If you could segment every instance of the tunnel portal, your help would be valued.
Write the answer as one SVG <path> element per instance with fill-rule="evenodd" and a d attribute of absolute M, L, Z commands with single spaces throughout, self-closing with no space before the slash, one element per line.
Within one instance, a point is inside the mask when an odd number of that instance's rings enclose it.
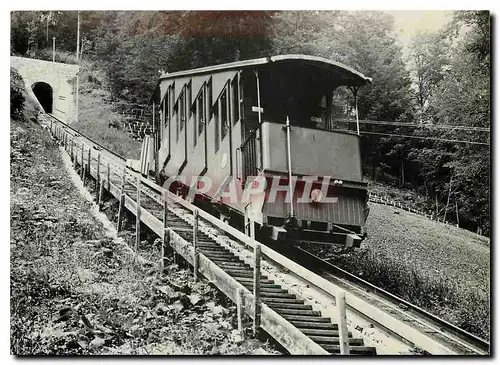
<path fill-rule="evenodd" d="M 33 84 L 32 88 L 33 92 L 44 109 L 46 113 L 52 113 L 53 105 L 53 91 L 52 87 L 48 84 L 44 82 L 38 82 Z"/>

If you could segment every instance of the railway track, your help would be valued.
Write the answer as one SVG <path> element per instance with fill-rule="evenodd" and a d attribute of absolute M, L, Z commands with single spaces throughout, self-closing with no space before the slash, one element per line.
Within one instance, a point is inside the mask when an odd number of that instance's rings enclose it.
<path fill-rule="evenodd" d="M 288 251 L 288 256 L 305 266 L 312 269 L 317 273 L 341 288 L 362 298 L 372 303 L 377 303 L 377 308 L 382 308 L 387 312 L 418 329 L 437 342 L 463 355 L 471 355 L 475 354 L 484 355 L 489 354 L 490 348 L 489 342 L 456 326 L 425 310 L 345 270 L 324 260 L 310 252 L 300 247 Z"/>
<path fill-rule="evenodd" d="M 120 202 L 120 211 L 127 209 L 167 243 L 202 275 L 212 282 L 251 318 L 259 317 L 260 327 L 279 342 L 292 354 L 340 354 L 343 342 L 348 344 L 350 354 L 373 355 L 377 353 L 376 342 L 368 340 L 352 327 L 346 338 L 342 336 L 343 330 L 331 310 L 322 310 L 337 304 L 336 294 L 345 290 L 349 317 L 361 317 L 402 341 L 431 354 L 488 354 L 490 344 L 459 329 L 443 324 L 443 320 L 435 319 L 386 293 L 331 265 L 327 267 L 308 253 L 298 251 L 294 261 L 245 235 L 239 231 L 152 182 L 126 166 L 126 160 L 50 115 L 45 114 L 42 118 L 70 155 L 75 165 L 83 177 L 92 178 L 99 190 L 105 190 Z M 256 263 L 250 250 L 260 247 L 263 258 L 261 280 L 256 281 Z M 293 289 L 297 282 L 303 283 L 308 292 L 315 289 L 312 299 Z M 310 266 L 311 270 L 297 264 L 297 262 Z M 322 307 L 318 301 L 319 296 L 324 298 Z M 402 303 L 411 310 L 401 310 Z M 313 273 L 321 268 L 319 275 Z"/>
<path fill-rule="evenodd" d="M 194 236 L 194 206 L 151 182 L 125 166 L 125 159 L 113 153 L 98 143 L 86 137 L 67 125 L 51 116 L 43 116 L 55 136 L 59 139 L 83 177 L 91 177 L 118 199 L 122 199 L 121 205 L 137 216 L 154 232 L 161 233 L 163 227 L 168 227 L 168 237 L 171 245 L 189 264 L 194 264 L 193 240 Z M 339 354 L 341 350 L 338 324 L 333 322 L 332 318 L 323 316 L 302 298 L 284 288 L 264 274 L 259 279 L 259 302 L 262 328 L 292 353 L 307 354 Z M 198 265 L 200 272 L 219 287 L 223 292 L 236 302 L 233 287 L 238 287 L 247 295 L 242 298 L 246 305 L 245 314 L 255 317 L 254 290 L 254 268 L 220 242 L 220 237 L 228 234 L 226 224 L 213 217 L 209 218 L 207 213 L 199 211 L 198 219 L 197 248 L 200 261 Z M 347 335 L 350 354 L 369 355 L 377 354 L 374 346 L 364 346 L 363 338 L 355 338 L 350 331 Z M 221 278 L 213 278 L 213 272 L 222 271 Z M 233 240 L 238 240 L 233 231 Z M 244 247 L 246 242 L 238 242 Z"/>

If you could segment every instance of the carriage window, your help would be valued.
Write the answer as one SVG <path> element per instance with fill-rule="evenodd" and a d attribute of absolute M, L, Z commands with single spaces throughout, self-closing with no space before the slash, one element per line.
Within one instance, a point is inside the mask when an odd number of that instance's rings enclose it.
<path fill-rule="evenodd" d="M 179 105 L 179 101 L 174 107 L 174 112 L 176 116 L 176 141 L 180 140 L 179 139 L 179 134 L 180 120 Z"/>
<path fill-rule="evenodd" d="M 212 78 L 210 78 L 208 83 L 206 85 L 206 90 L 205 97 L 206 95 L 205 108 L 206 108 L 205 115 L 207 122 L 210 122 L 212 113 L 213 113 L 212 108 Z"/>
<path fill-rule="evenodd" d="M 195 102 L 190 108 L 191 114 L 192 112 L 193 128 L 193 147 L 196 146 L 197 140 L 197 132 L 198 118 L 199 114 L 197 112 L 197 103 Z"/>
<path fill-rule="evenodd" d="M 170 110 L 170 99 L 171 101 L 170 92 L 170 88 L 169 88 L 166 93 L 164 100 L 164 121 L 165 127 L 169 123 L 171 115 Z"/>
<path fill-rule="evenodd" d="M 168 123 L 167 107 L 168 95 L 163 99 L 163 100 L 161 108 L 162 110 L 162 117 L 161 122 L 163 122 L 163 124 L 165 127 Z M 161 123 L 159 124 L 161 125 Z"/>
<path fill-rule="evenodd" d="M 170 112 L 169 114 L 172 118 L 175 111 L 174 109 L 175 101 L 175 91 L 174 93 L 175 84 L 171 84 L 173 85 L 169 88 L 170 101 L 169 108 Z"/>
<path fill-rule="evenodd" d="M 231 114 L 232 120 L 234 125 L 238 122 L 240 117 L 239 112 L 239 99 L 238 80 L 238 76 L 236 76 L 233 80 L 231 84 Z"/>
<path fill-rule="evenodd" d="M 203 85 L 192 107 L 193 119 L 193 145 L 196 146 L 198 137 L 203 132 L 204 124 L 204 102 L 203 104 L 204 98 L 204 89 L 205 85 Z"/>
<path fill-rule="evenodd" d="M 192 102 L 191 85 L 191 81 L 190 81 L 187 86 L 185 90 L 186 95 L 187 107 L 188 105 L 187 109 L 189 114 L 188 117 L 191 117 L 191 108 Z"/>
<path fill-rule="evenodd" d="M 185 90 L 184 90 L 181 95 L 179 100 L 179 104 L 180 124 L 180 131 L 182 132 L 185 126 L 186 122 L 186 103 Z"/>
<path fill-rule="evenodd" d="M 197 119 L 198 129 L 198 136 L 202 134 L 204 129 L 204 124 L 206 120 L 205 108 L 204 97 L 204 88 L 203 86 L 202 91 L 198 97 L 196 102 L 197 106 L 197 115 L 198 121 Z"/>
<path fill-rule="evenodd" d="M 227 111 L 228 107 L 227 94 L 227 87 L 223 92 L 220 98 L 220 110 L 221 132 L 221 139 L 222 141 L 225 137 L 227 133 L 228 129 L 228 115 Z"/>
<path fill-rule="evenodd" d="M 214 152 L 216 152 L 219 150 L 220 140 L 220 132 L 219 134 L 220 125 L 219 112 L 218 103 L 215 103 L 213 107 L 213 118 L 215 122 L 214 127 Z"/>

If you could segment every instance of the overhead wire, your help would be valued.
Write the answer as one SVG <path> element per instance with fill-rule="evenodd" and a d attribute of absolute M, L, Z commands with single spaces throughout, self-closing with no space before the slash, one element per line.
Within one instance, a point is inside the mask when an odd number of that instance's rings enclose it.
<path fill-rule="evenodd" d="M 445 129 L 463 131 L 474 131 L 485 132 L 490 133 L 490 128 L 482 127 L 464 126 L 460 126 L 440 124 L 421 124 L 398 122 L 377 121 L 371 120 L 359 120 L 360 124 L 385 125 L 390 126 L 413 127 L 414 128 Z M 357 123 L 354 120 L 336 119 L 336 121 L 350 123 Z"/>
<path fill-rule="evenodd" d="M 393 137 L 407 138 L 411 138 L 438 141 L 454 143 L 462 143 L 478 145 L 483 145 L 490 146 L 490 144 L 488 143 L 482 142 L 468 141 L 453 139 L 448 139 L 433 137 L 416 136 L 408 135 L 397 134 L 385 133 L 376 132 L 360 131 L 360 134 L 364 134 L 377 135 Z M 338 131 L 349 132 L 353 132 L 355 131 L 347 130 L 340 130 Z"/>

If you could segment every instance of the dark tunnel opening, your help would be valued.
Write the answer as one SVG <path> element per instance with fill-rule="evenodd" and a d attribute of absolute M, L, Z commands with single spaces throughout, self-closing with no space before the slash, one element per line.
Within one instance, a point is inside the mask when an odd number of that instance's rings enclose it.
<path fill-rule="evenodd" d="M 52 87 L 48 84 L 44 82 L 38 82 L 32 85 L 32 89 L 35 95 L 46 113 L 52 113 L 53 103 L 53 91 Z"/>

